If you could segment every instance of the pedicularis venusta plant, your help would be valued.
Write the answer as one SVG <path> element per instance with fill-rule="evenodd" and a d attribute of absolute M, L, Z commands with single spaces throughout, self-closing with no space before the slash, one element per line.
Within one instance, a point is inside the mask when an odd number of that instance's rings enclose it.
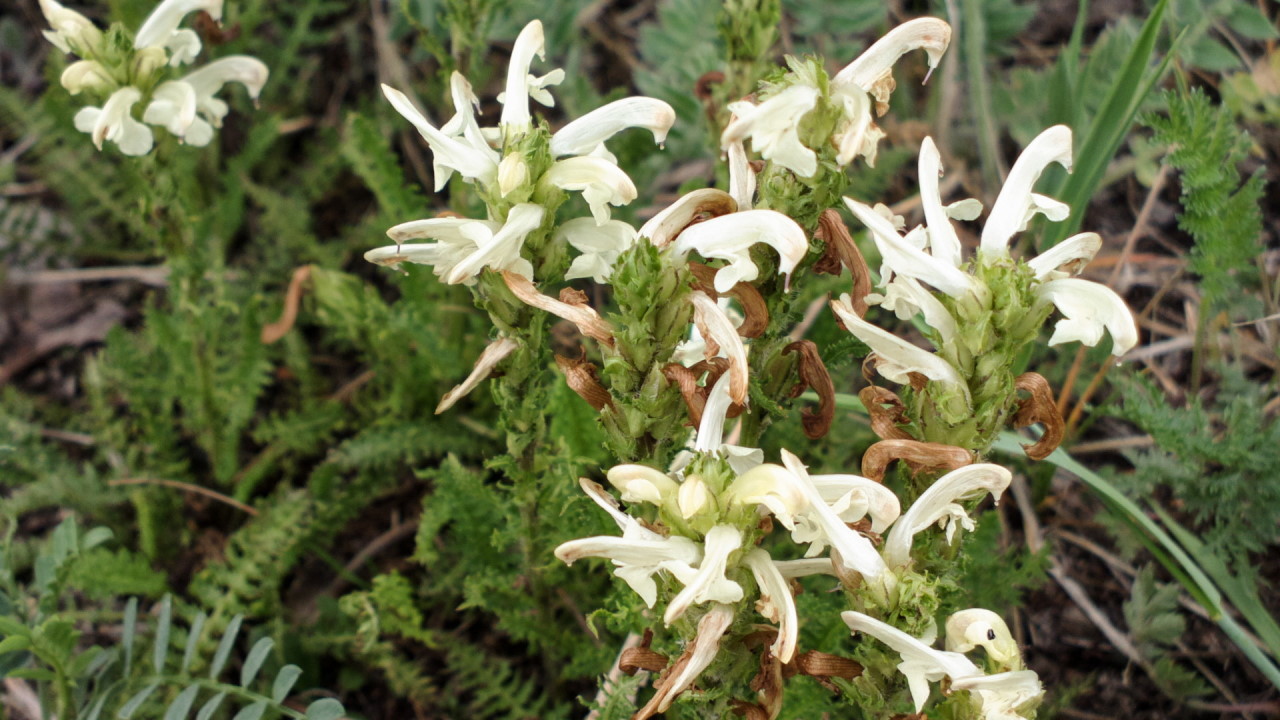
<path fill-rule="evenodd" d="M 1009 241 L 1039 215 L 1060 222 L 1068 206 L 1031 190 L 1048 165 L 1071 166 L 1072 134 L 1064 125 L 1046 129 L 1022 152 L 984 223 L 977 252 L 966 258 L 952 220 L 976 220 L 983 210 L 975 199 L 943 204 L 940 152 L 927 136 L 919 149 L 919 193 L 926 223 L 910 229 L 886 207 L 843 196 L 850 176 L 875 161 L 899 57 L 920 49 L 934 68 L 951 42 L 950 26 L 925 17 L 902 24 L 831 76 L 820 58 L 791 58 L 744 98 L 729 98 L 719 137 L 728 168 L 726 185 L 690 191 L 637 228 L 610 215 L 641 194 L 608 148 L 610 137 L 634 127 L 652 133 L 657 154 L 677 115 L 665 101 L 640 96 L 614 101 L 554 129 L 530 112 L 531 101 L 550 107 L 565 71 L 531 69 L 545 53 L 542 24 L 530 21 L 514 41 L 497 126 L 483 127 L 476 91 L 457 71 L 449 78 L 452 116 L 435 126 L 401 89 L 382 85 L 385 97 L 430 147 L 437 192 L 456 176 L 484 206 L 483 216 L 409 218 L 387 231 L 394 244 L 367 252 L 366 259 L 379 265 L 426 264 L 443 283 L 467 286 L 494 330 L 471 375 L 441 400 L 439 414 L 490 378 L 506 438 L 503 493 L 514 504 L 536 498 L 540 488 L 575 483 L 616 523 L 620 534 L 583 537 L 552 547 L 525 548 L 538 562 L 598 559 L 630 588 L 650 631 L 620 654 L 620 668 L 653 671 L 653 689 L 634 716 L 649 718 L 677 704 L 709 717 L 776 718 L 794 675 L 813 676 L 839 690 L 849 704 L 890 714 L 940 705 L 950 718 L 1033 718 L 1044 691 L 1000 616 L 979 607 L 944 613 L 939 596 L 960 563 L 958 536 L 975 528 L 971 515 L 987 495 L 998 501 L 1013 479 L 1008 469 L 983 461 L 999 431 L 1041 423 L 1046 432 L 1026 453 L 1041 459 L 1061 440 L 1062 422 L 1044 377 L 1014 370 L 1055 312 L 1060 314 L 1048 343 L 1098 344 L 1109 333 L 1117 357 L 1137 343 L 1134 319 L 1115 292 L 1073 277 L 1101 246 L 1094 233 L 1079 234 L 1028 260 L 1012 256 Z M 198 35 L 177 25 L 196 9 L 218 20 L 221 1 L 165 0 L 136 34 L 116 25 L 105 31 L 53 0 L 41 0 L 54 45 L 81 58 L 61 76 L 67 90 L 103 100 L 75 115 L 76 127 L 132 156 L 152 150 L 152 124 L 191 145 L 206 145 L 228 108 L 213 95 L 228 81 L 241 82 L 255 98 L 268 76 L 262 62 L 243 56 L 222 58 L 183 76 L 175 71 L 201 51 Z M 852 290 L 829 303 L 839 324 L 871 349 L 866 368 L 902 388 L 867 387 L 861 394 L 879 437 L 857 473 L 810 474 L 799 446 L 769 458 L 757 447 L 771 419 L 802 387 L 812 388 L 822 403 L 803 423 L 809 438 L 822 437 L 833 423 L 833 385 L 814 343 L 790 336 L 796 291 L 820 272 L 851 275 Z M 609 484 L 558 475 L 540 453 L 547 439 L 546 396 L 563 381 L 596 411 L 615 465 L 602 473 Z M 804 647 L 797 578 L 818 575 L 842 594 L 850 636 L 830 647 Z M 867 312 L 877 306 L 919 323 L 932 352 L 882 329 Z M 882 266 L 873 274 L 840 217 L 845 206 L 872 238 Z M 566 355 L 552 348 L 551 315 L 577 327 L 581 348 Z M 596 307 L 567 281 L 588 279 L 607 288 L 608 307 Z M 882 483 L 886 467 L 904 462 L 903 498 Z"/>

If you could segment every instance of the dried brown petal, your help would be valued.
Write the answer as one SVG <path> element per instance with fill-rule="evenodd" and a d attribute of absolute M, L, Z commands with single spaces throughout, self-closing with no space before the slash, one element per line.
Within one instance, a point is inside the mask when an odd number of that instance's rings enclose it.
<path fill-rule="evenodd" d="M 699 99 L 705 101 L 713 99 L 712 85 L 724 83 L 725 75 L 722 71 L 714 70 L 705 73 L 699 77 L 695 84 L 694 95 Z"/>
<path fill-rule="evenodd" d="M 870 271 L 866 262 L 838 211 L 829 208 L 820 215 L 818 228 L 815 235 L 826 244 L 826 253 L 815 267 L 815 271 L 838 275 L 840 264 L 848 268 L 852 277 L 853 287 L 850 294 L 852 306 L 859 318 L 864 317 L 868 308 L 865 298 L 872 290 Z"/>
<path fill-rule="evenodd" d="M 911 419 L 907 416 L 905 406 L 897 394 L 887 389 L 872 385 L 864 388 L 858 394 L 869 415 L 873 431 L 882 439 L 913 439 L 910 433 L 900 426 L 909 424 Z"/>
<path fill-rule="evenodd" d="M 936 443 L 904 439 L 886 439 L 873 444 L 864 454 L 862 462 L 862 475 L 873 480 L 882 481 L 887 467 L 896 460 L 901 460 L 907 463 L 913 473 L 929 470 L 951 470 L 966 466 L 973 462 L 973 456 L 969 451 L 959 447 Z"/>
<path fill-rule="evenodd" d="M 688 226 L 737 211 L 737 203 L 727 192 L 711 188 L 704 188 L 689 192 L 645 223 L 637 233 L 642 237 L 648 237 L 652 245 L 661 248 L 673 242 L 680 233 Z"/>
<path fill-rule="evenodd" d="M 530 280 L 518 274 L 503 270 L 502 275 L 507 286 L 518 299 L 529 305 L 543 310 L 574 323 L 584 335 L 591 337 L 611 348 L 615 344 L 611 325 L 586 303 L 586 296 L 579 292 L 561 293 L 562 298 L 567 297 L 571 300 L 556 299 L 539 293 Z"/>
<path fill-rule="evenodd" d="M 644 720 L 665 711 L 680 694 L 690 687 L 697 677 L 714 659 L 719 647 L 720 641 L 732 622 L 735 613 L 732 607 L 716 603 L 699 621 L 696 635 L 679 658 L 664 670 L 653 686 L 657 691 L 647 704 L 633 716 L 631 720 Z"/>
<path fill-rule="evenodd" d="M 261 330 L 260 339 L 263 344 L 272 344 L 281 339 L 295 324 L 303 290 L 310 277 L 312 265 L 305 265 L 295 269 L 286 292 L 283 310 L 281 316 L 277 321 L 264 325 Z"/>
<path fill-rule="evenodd" d="M 739 282 L 726 294 L 737 300 L 744 314 L 744 321 L 737 329 L 738 336 L 748 338 L 756 338 L 761 336 L 768 327 L 769 316 L 766 302 L 757 288 L 746 282 Z M 714 279 L 718 270 L 701 263 L 689 262 L 688 267 L 696 279 L 695 288 L 714 299 L 719 299 L 723 294 L 714 291 Z"/>
<path fill-rule="evenodd" d="M 763 713 L 762 717 L 772 720 L 777 717 L 782 707 L 783 693 L 783 666 L 779 659 L 773 655 L 768 647 L 761 651 L 759 671 L 750 684 L 750 688 L 756 692 L 760 700 L 758 707 Z"/>
<path fill-rule="evenodd" d="M 813 650 L 799 654 L 793 661 L 800 674 L 816 677 L 835 677 L 850 680 L 860 676 L 863 671 L 863 666 L 850 659 Z"/>
<path fill-rule="evenodd" d="M 632 647 L 624 650 L 621 654 L 619 661 L 619 669 L 628 675 L 632 675 L 641 670 L 653 672 L 660 672 L 668 666 L 668 658 L 646 647 Z"/>
<path fill-rule="evenodd" d="M 698 377 L 702 374 L 677 363 L 668 363 L 662 370 L 664 377 L 677 386 L 686 405 L 693 427 L 700 426 L 702 413 L 705 406 L 705 396 L 698 385 Z"/>
<path fill-rule="evenodd" d="M 584 352 L 582 357 L 576 359 L 555 355 L 555 361 L 565 376 L 566 382 L 572 390 L 585 400 L 597 411 L 614 404 L 610 395 L 600 382 L 595 365 L 587 360 Z"/>
<path fill-rule="evenodd" d="M 706 344 L 706 357 L 709 358 L 723 351 L 729 360 L 730 385 L 729 389 L 730 395 L 735 403 L 746 404 L 749 382 L 746 350 L 736 330 L 723 310 L 705 293 L 695 291 L 690 295 L 694 306 L 694 321 Z"/>
<path fill-rule="evenodd" d="M 460 399 L 469 393 L 482 381 L 487 378 L 495 366 L 518 347 L 518 342 L 510 338 L 501 337 L 488 345 L 478 358 L 472 371 L 463 383 L 456 386 L 443 396 L 434 413 L 439 414 L 447 410 Z"/>
<path fill-rule="evenodd" d="M 1027 456 L 1034 460 L 1042 460 L 1050 455 L 1062 442 L 1065 432 L 1065 423 L 1055 401 L 1049 384 L 1045 378 L 1037 373 L 1029 372 L 1016 377 L 1015 388 L 1029 393 L 1030 397 L 1019 401 L 1018 409 L 1012 423 L 1016 427 L 1023 427 L 1039 422 L 1044 428 L 1044 433 L 1036 443 L 1022 445 Z"/>
<path fill-rule="evenodd" d="M 731 701 L 731 706 L 734 713 L 749 720 L 772 720 L 772 717 L 759 705 L 740 700 L 735 699 Z"/>
<path fill-rule="evenodd" d="M 791 397 L 798 397 L 807 386 L 819 395 L 819 406 L 817 412 L 807 407 L 802 412 L 802 425 L 806 436 L 811 439 L 818 439 L 825 436 L 832 424 L 835 412 L 835 391 L 833 382 L 819 354 L 815 343 L 807 339 L 789 344 L 784 350 L 782 354 L 798 353 L 797 371 L 801 381 L 792 388 Z"/>

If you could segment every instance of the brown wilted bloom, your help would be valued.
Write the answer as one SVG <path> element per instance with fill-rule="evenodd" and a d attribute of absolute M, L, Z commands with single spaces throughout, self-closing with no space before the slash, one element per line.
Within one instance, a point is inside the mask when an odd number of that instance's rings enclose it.
<path fill-rule="evenodd" d="M 556 354 L 555 359 L 557 365 L 564 374 L 566 382 L 572 390 L 585 400 L 597 411 L 613 404 L 611 396 L 599 381 L 596 366 L 587 360 L 584 351 L 581 357 L 576 359 Z"/>
<path fill-rule="evenodd" d="M 447 410 L 460 399 L 468 394 L 482 381 L 487 378 L 495 366 L 518 347 L 518 343 L 513 339 L 505 337 L 500 337 L 488 345 L 478 358 L 470 375 L 460 384 L 456 386 L 443 396 L 434 413 L 441 414 Z"/>
<path fill-rule="evenodd" d="M 303 290 L 310 277 L 313 265 L 305 265 L 296 268 L 292 275 L 286 293 L 284 305 L 281 316 L 277 321 L 263 325 L 261 330 L 260 339 L 263 344 L 272 344 L 284 337 L 295 324 Z"/>
<path fill-rule="evenodd" d="M 914 474 L 923 471 L 952 470 L 972 464 L 974 460 L 972 453 L 962 448 L 938 443 L 904 439 L 880 440 L 871 446 L 864 454 L 861 467 L 863 476 L 881 482 L 888 466 L 895 461 L 901 460 L 907 463 Z"/>
<path fill-rule="evenodd" d="M 816 344 L 808 340 L 802 340 L 790 344 L 783 350 L 783 354 L 797 353 L 798 357 L 797 370 L 800 380 L 792 389 L 790 394 L 792 398 L 798 397 L 807 388 L 812 388 L 819 397 L 819 406 L 816 412 L 806 407 L 802 412 L 802 426 L 807 437 L 811 439 L 819 439 L 828 432 L 834 419 L 835 407 L 835 389 L 830 376 L 818 352 Z"/>
<path fill-rule="evenodd" d="M 652 650 L 650 646 L 653 635 L 652 629 L 646 629 L 643 638 L 637 646 L 624 649 L 619 658 L 619 670 L 628 675 L 632 675 L 641 670 L 653 672 L 660 672 L 665 669 L 669 661 L 667 657 Z"/>
<path fill-rule="evenodd" d="M 820 216 L 816 237 L 824 242 L 826 250 L 824 255 L 814 266 L 814 271 L 819 273 L 839 275 L 841 266 L 848 268 L 852 278 L 853 285 L 850 297 L 853 309 L 859 317 L 864 317 L 869 307 L 865 299 L 872 290 L 870 271 L 866 262 L 838 211 L 828 208 Z"/>
<path fill-rule="evenodd" d="M 1062 442 L 1065 432 L 1065 423 L 1053 397 L 1052 391 L 1046 379 L 1037 373 L 1029 372 L 1015 378 L 1015 388 L 1029 393 L 1030 397 L 1019 401 L 1018 409 L 1012 421 L 1014 427 L 1020 428 L 1039 422 L 1044 428 L 1044 433 L 1036 443 L 1022 445 L 1027 456 L 1034 460 L 1042 460 L 1050 455 Z"/>
<path fill-rule="evenodd" d="M 746 349 L 731 321 L 717 303 L 706 294 L 695 290 L 691 296 L 694 307 L 694 321 L 706 344 L 705 357 L 709 359 L 723 351 L 729 362 L 730 385 L 729 390 L 731 397 L 736 404 L 746 404 L 749 382 Z"/>
<path fill-rule="evenodd" d="M 732 622 L 735 613 L 731 606 L 715 602 L 712 607 L 699 621 L 696 635 L 679 658 L 665 670 L 655 683 L 656 693 L 632 718 L 632 720 L 646 720 L 658 713 L 665 712 L 679 695 L 689 688 L 697 677 L 714 659 L 718 651 L 720 641 Z"/>
<path fill-rule="evenodd" d="M 871 427 L 877 436 L 883 439 L 915 439 L 902 426 L 910 423 L 910 419 L 907 415 L 905 405 L 897 394 L 886 388 L 870 385 L 859 391 L 859 396 L 870 417 Z"/>
<path fill-rule="evenodd" d="M 556 299 L 539 293 L 530 280 L 524 276 L 504 270 L 502 276 L 507 286 L 518 299 L 531 306 L 541 309 L 571 322 L 584 334 L 609 347 L 614 346 L 614 337 L 611 325 L 586 303 L 586 295 L 580 292 L 570 289 L 561 292 L 561 299 Z"/>
<path fill-rule="evenodd" d="M 697 282 L 695 288 L 714 299 L 719 299 L 723 294 L 736 299 L 743 311 L 744 321 L 737 329 L 739 336 L 746 338 L 757 338 L 767 329 L 769 320 L 767 305 L 759 290 L 752 284 L 745 282 L 739 282 L 726 293 L 717 293 L 714 288 L 714 279 L 718 270 L 701 263 L 689 262 L 688 267 Z"/>

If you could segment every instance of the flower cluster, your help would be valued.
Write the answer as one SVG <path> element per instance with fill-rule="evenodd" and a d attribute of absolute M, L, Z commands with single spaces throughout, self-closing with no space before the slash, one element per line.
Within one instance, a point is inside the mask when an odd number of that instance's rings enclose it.
<path fill-rule="evenodd" d="M 223 0 L 163 0 L 134 35 L 118 24 L 103 32 L 87 18 L 53 0 L 40 0 L 40 6 L 51 28 L 44 36 L 62 51 L 80 57 L 63 71 L 60 82 L 73 96 L 82 93 L 106 99 L 100 106 L 85 106 L 74 117 L 76 129 L 89 134 L 98 150 L 109 139 L 127 156 L 147 155 L 155 143 L 150 125 L 162 127 L 188 145 L 206 146 L 228 112 L 228 105 L 216 96 L 227 83 L 241 83 L 255 101 L 269 76 L 267 66 L 250 56 L 228 56 L 178 77 L 175 69 L 193 61 L 203 47 L 196 31 L 178 27 L 185 17 L 196 10 L 206 13 L 215 21 L 221 18 Z M 140 122 L 135 116 L 135 105 L 144 107 Z"/>
<path fill-rule="evenodd" d="M 454 173 L 476 186 L 489 209 L 489 219 L 434 218 L 401 223 L 387 232 L 397 244 L 369 251 L 364 257 L 371 262 L 387 265 L 409 262 L 432 265 L 436 275 L 449 284 L 472 284 L 483 269 L 507 270 L 532 280 L 535 269 L 521 251 L 532 233 L 553 223 L 555 212 L 566 191 L 579 192 L 590 207 L 591 217 L 560 224 L 553 239 L 573 247 L 580 253 L 568 270 L 567 279 L 586 277 L 606 281 L 613 261 L 636 240 L 634 228 L 611 219 L 609 207 L 623 205 L 635 199 L 638 191 L 603 143 L 619 131 L 633 126 L 648 129 L 661 144 L 676 116 L 667 103 L 648 97 L 632 97 L 612 102 L 569 123 L 553 134 L 534 124 L 529 108 L 530 99 L 551 107 L 555 103 L 547 88 L 562 81 L 565 73 L 559 68 L 537 78 L 528 72 L 535 56 L 545 57 L 543 25 L 536 20 L 525 26 L 514 44 L 504 91 L 498 99 L 504 105 L 497 128 L 481 128 L 475 115 L 479 102 L 466 78 L 454 71 L 450 81 L 454 116 L 439 129 L 430 123 L 403 92 L 384 85 L 382 90 L 395 109 L 415 126 L 432 151 L 436 191 L 443 189 Z M 410 242 L 425 239 L 435 240 L 430 243 Z"/>
<path fill-rule="evenodd" d="M 784 665 L 794 659 L 799 641 L 797 611 L 789 580 L 817 573 L 834 574 L 859 594 L 865 607 L 887 610 L 899 607 L 898 583 L 912 572 L 912 545 L 917 535 L 935 525 L 943 529 L 946 543 L 953 544 L 960 529 L 974 529 L 965 506 L 989 494 L 998 500 L 1012 478 L 1008 470 L 992 464 L 968 465 L 942 476 L 903 513 L 897 495 L 879 483 L 854 474 L 810 475 L 798 457 L 783 449 L 781 465 L 763 462 L 763 452 L 722 444 L 724 413 L 730 405 L 727 374 L 718 380 L 709 397 L 692 455 L 680 458 L 668 474 L 644 465 L 619 465 L 607 472 L 607 479 L 636 513 L 651 505 L 656 511 L 648 521 L 624 512 L 602 486 L 585 479 L 579 481 L 590 498 L 614 518 L 622 536 L 598 536 L 569 541 L 556 549 L 556 556 L 568 564 L 587 556 L 611 560 L 615 575 L 627 583 L 650 608 L 664 599 L 663 623 L 669 626 L 699 605 L 707 612 L 732 612 L 753 594 L 753 608 L 778 627 L 769 653 Z M 760 544 L 771 526 L 763 518 L 771 518 L 788 530 L 792 541 L 805 548 L 804 560 L 777 561 Z M 668 704 L 710 664 L 715 652 L 702 652 L 697 669 L 682 667 L 682 687 L 663 686 L 662 703 Z M 703 648 L 716 646 L 730 624 L 716 623 L 716 637 L 710 641 L 699 632 L 692 645 Z M 971 664 L 949 673 L 954 679 L 976 679 L 981 673 Z M 918 705 L 922 703 L 914 670 L 907 673 Z"/>

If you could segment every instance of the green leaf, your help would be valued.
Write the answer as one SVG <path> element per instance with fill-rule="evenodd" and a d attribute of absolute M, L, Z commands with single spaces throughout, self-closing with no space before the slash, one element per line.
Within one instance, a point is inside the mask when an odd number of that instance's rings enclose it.
<path fill-rule="evenodd" d="M 303 671 L 298 666 L 290 664 L 283 667 L 278 673 L 273 683 L 271 694 L 273 702 L 280 703 L 286 698 Z"/>
<path fill-rule="evenodd" d="M 43 668 L 21 668 L 10 671 L 7 676 L 12 678 L 27 679 L 45 682 L 50 682 L 56 679 L 56 675 L 53 671 Z"/>
<path fill-rule="evenodd" d="M 0 654 L 21 651 L 29 648 L 31 644 L 31 640 L 29 636 L 23 635 L 11 635 L 0 641 Z"/>
<path fill-rule="evenodd" d="M 185 720 L 201 688 L 197 685 L 192 685 L 183 690 L 173 701 L 166 710 L 163 720 Z"/>
<path fill-rule="evenodd" d="M 128 720 L 159 686 L 159 682 L 152 682 L 129 699 L 125 704 L 117 713 L 117 717 L 123 720 Z"/>
<path fill-rule="evenodd" d="M 245 661 L 240 676 L 240 685 L 247 688 L 252 683 L 263 663 L 266 659 L 274 645 L 274 640 L 268 637 L 264 637 L 255 643 Z"/>
<path fill-rule="evenodd" d="M 1227 21 L 1233 31 L 1251 39 L 1262 40 L 1268 40 L 1280 37 L 1280 33 L 1275 26 L 1275 22 L 1266 17 L 1258 7 L 1244 2 L 1234 2 L 1231 6 Z"/>
<path fill-rule="evenodd" d="M 204 612 L 199 612 L 192 622 L 188 635 L 181 664 L 180 671 L 185 673 L 188 669 L 194 657 L 200 638 L 207 617 Z"/>
<path fill-rule="evenodd" d="M 264 714 L 269 704 L 265 701 L 259 701 L 243 708 L 234 716 L 233 720 L 259 720 Z"/>
<path fill-rule="evenodd" d="M 306 720 L 338 720 L 343 717 L 346 713 L 345 709 L 339 701 L 331 698 L 324 698 L 311 703 L 307 708 L 305 714 Z"/>
<path fill-rule="evenodd" d="M 124 656 L 124 675 L 129 676 L 132 663 L 132 654 L 136 630 L 136 618 L 138 601 L 136 597 L 132 597 L 127 601 L 124 613 L 122 635 L 122 641 Z"/>
<path fill-rule="evenodd" d="M 228 659 L 243 620 L 243 615 L 237 615 L 230 622 L 215 652 L 211 665 L 209 677 L 216 680 Z"/>
<path fill-rule="evenodd" d="M 221 692 L 207 700 L 197 714 L 195 720 L 210 720 L 221 704 L 226 696 L 226 692 Z"/>
<path fill-rule="evenodd" d="M 156 674 L 164 673 L 164 667 L 168 652 L 171 628 L 172 614 L 172 604 L 171 597 L 166 595 L 160 606 L 160 615 L 156 625 L 153 653 L 153 662 Z"/>
<path fill-rule="evenodd" d="M 92 705 L 82 720 L 98 720 L 109 696 L 110 695 L 104 692 L 99 694 L 96 700 Z"/>

